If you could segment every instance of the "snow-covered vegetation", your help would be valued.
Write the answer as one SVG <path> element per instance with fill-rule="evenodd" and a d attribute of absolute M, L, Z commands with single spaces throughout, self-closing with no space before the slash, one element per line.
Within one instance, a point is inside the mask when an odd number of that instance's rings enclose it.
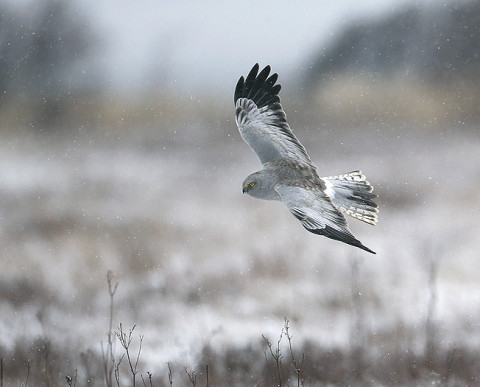
<path fill-rule="evenodd" d="M 2 109 L 0 155 L 0 381 L 5 385 L 232 385 L 439 384 L 478 384 L 480 336 L 480 264 L 476 240 L 479 234 L 480 146 L 476 77 L 460 83 L 428 82 L 395 77 L 372 81 L 370 74 L 337 73 L 303 96 L 298 88 L 282 91 L 282 101 L 291 125 L 323 177 L 361 168 L 376 190 L 380 212 L 376 228 L 350 219 L 351 231 L 377 255 L 306 232 L 281 203 L 255 200 L 241 193 L 244 176 L 260 168 L 257 158 L 240 137 L 233 119 L 233 101 L 224 97 L 224 89 L 188 93 L 146 90 L 144 94 L 115 94 L 79 70 L 76 84 L 63 78 L 51 90 L 41 80 L 57 76 L 47 64 L 47 77 L 34 76 L 34 90 L 28 90 L 28 78 L 8 75 L 25 56 L 12 55 L 0 77 Z M 32 30 L 38 23 L 21 25 L 43 43 L 40 35 L 64 19 L 46 17 L 42 28 Z M 73 60 L 58 65 L 64 75 L 87 52 L 80 43 Z M 22 64 L 22 75 L 39 70 L 37 60 Z M 59 43 L 33 46 L 64 50 L 56 35 L 45 34 Z M 45 3 L 69 13 L 64 2 L 51 0 Z M 82 84 L 82 75 L 91 80 Z"/>
<path fill-rule="evenodd" d="M 173 127 L 163 127 L 160 118 L 153 129 L 137 128 L 116 133 L 111 130 L 75 130 L 67 135 L 52 134 L 45 136 L 9 133 L 1 144 L 2 283 L 0 347 L 8 380 L 21 381 L 25 376 L 28 358 L 38 377 L 44 360 L 59 378 L 76 370 L 83 384 L 91 371 L 95 380 L 102 380 L 100 342 L 106 342 L 110 312 L 106 276 L 110 269 L 119 285 L 114 302 L 113 326 L 133 327 L 144 336 L 140 368 L 165 381 L 167 361 L 183 376 L 183 365 L 201 372 L 208 363 L 211 375 L 261 383 L 265 361 L 261 334 L 275 342 L 287 316 L 290 321 L 294 351 L 305 351 L 305 380 L 338 382 L 359 376 L 401 383 L 419 377 L 452 378 L 466 381 L 478 371 L 471 358 L 480 341 L 478 332 L 480 292 L 477 280 L 480 270 L 475 244 L 478 225 L 478 128 L 448 127 L 431 131 L 382 125 L 359 128 L 299 128 L 298 132 L 323 176 L 361 168 L 377 189 L 381 220 L 376 228 L 351 221 L 354 234 L 379 253 L 374 257 L 352 247 L 307 233 L 280 203 L 255 201 L 241 194 L 241 179 L 259 166 L 253 153 L 239 138 L 233 120 L 190 124 L 194 116 Z M 362 362 L 361 371 L 349 365 L 356 359 Z M 435 359 L 423 357 L 430 349 Z M 338 363 L 333 373 L 329 362 Z"/>

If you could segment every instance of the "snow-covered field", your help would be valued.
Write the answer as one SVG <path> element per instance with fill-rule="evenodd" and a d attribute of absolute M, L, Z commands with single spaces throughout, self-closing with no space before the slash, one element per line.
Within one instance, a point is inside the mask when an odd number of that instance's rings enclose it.
<path fill-rule="evenodd" d="M 260 167 L 255 155 L 239 137 L 233 121 L 201 125 L 136 129 L 118 132 L 86 129 L 40 135 L 7 133 L 0 144 L 0 356 L 4 358 L 5 380 L 17 385 L 26 376 L 25 358 L 35 359 L 39 337 L 50 341 L 52 354 L 60 354 L 56 366 L 58 381 L 78 369 L 79 381 L 86 382 L 85 356 L 101 357 L 101 342 L 106 343 L 110 313 L 106 276 L 110 269 L 119 285 L 114 300 L 113 328 L 122 323 L 125 329 L 136 325 L 135 334 L 144 335 L 141 357 L 142 372 L 166 375 L 165 362 L 178 365 L 177 373 L 184 373 L 182 366 L 203 368 L 202 350 L 209 346 L 219 355 L 228 349 L 259 345 L 259 360 L 264 361 L 261 334 L 276 342 L 287 316 L 294 344 L 308 343 L 319 348 L 347 351 L 357 345 L 372 359 L 394 356 L 391 349 L 422 354 L 425 348 L 427 317 L 430 310 L 437 349 L 480 348 L 480 263 L 477 240 L 480 230 L 480 136 L 479 127 L 405 128 L 400 125 L 373 125 L 361 128 L 301 129 L 295 130 L 323 177 L 361 168 L 379 195 L 379 223 L 376 228 L 349 219 L 352 231 L 375 255 L 306 232 L 280 203 L 257 201 L 241 193 L 242 178 Z M 122 353 L 119 343 L 115 349 L 118 356 Z"/>

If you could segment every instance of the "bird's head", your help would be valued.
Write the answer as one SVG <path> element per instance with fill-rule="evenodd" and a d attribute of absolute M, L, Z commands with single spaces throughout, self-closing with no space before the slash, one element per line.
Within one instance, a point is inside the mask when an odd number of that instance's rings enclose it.
<path fill-rule="evenodd" d="M 281 200 L 277 192 L 274 187 L 275 185 L 275 179 L 271 175 L 269 171 L 261 170 L 262 171 L 255 172 L 251 174 L 244 180 L 242 185 L 243 189 L 243 193 L 247 193 L 248 195 L 258 199 L 271 200 Z"/>
<path fill-rule="evenodd" d="M 247 193 L 251 195 L 254 191 L 255 189 L 255 185 L 259 182 L 256 180 L 258 180 L 255 176 L 249 175 L 243 182 L 243 190 L 242 188 L 243 193 Z"/>

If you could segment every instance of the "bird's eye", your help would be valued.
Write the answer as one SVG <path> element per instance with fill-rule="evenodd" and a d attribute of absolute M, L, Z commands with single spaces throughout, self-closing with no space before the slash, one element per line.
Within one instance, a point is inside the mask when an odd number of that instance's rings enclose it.
<path fill-rule="evenodd" d="M 250 186 L 252 187 L 256 184 L 253 182 L 249 183 Z"/>

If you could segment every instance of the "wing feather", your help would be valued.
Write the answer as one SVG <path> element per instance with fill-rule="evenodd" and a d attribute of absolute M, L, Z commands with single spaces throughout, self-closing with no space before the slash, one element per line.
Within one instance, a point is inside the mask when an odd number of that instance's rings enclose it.
<path fill-rule="evenodd" d="M 295 185 L 278 185 L 276 189 L 280 196 L 283 202 L 293 215 L 301 222 L 305 229 L 313 233 L 325 236 L 332 239 L 337 240 L 362 249 L 371 253 L 376 253 L 363 245 L 351 232 L 343 215 L 332 203 L 325 193 L 320 190 L 314 190 L 306 187 L 302 187 Z"/>
<path fill-rule="evenodd" d="M 259 67 L 257 63 L 245 78 L 241 77 L 236 86 L 234 95 L 236 122 L 243 139 L 256 153 L 262 164 L 278 159 L 293 159 L 298 162 L 314 167 L 305 149 L 293 133 L 286 120 L 286 115 L 280 103 L 279 93 L 282 85 L 276 83 L 279 76 L 275 73 L 269 77 L 271 66 L 267 66 L 258 74 Z"/>

